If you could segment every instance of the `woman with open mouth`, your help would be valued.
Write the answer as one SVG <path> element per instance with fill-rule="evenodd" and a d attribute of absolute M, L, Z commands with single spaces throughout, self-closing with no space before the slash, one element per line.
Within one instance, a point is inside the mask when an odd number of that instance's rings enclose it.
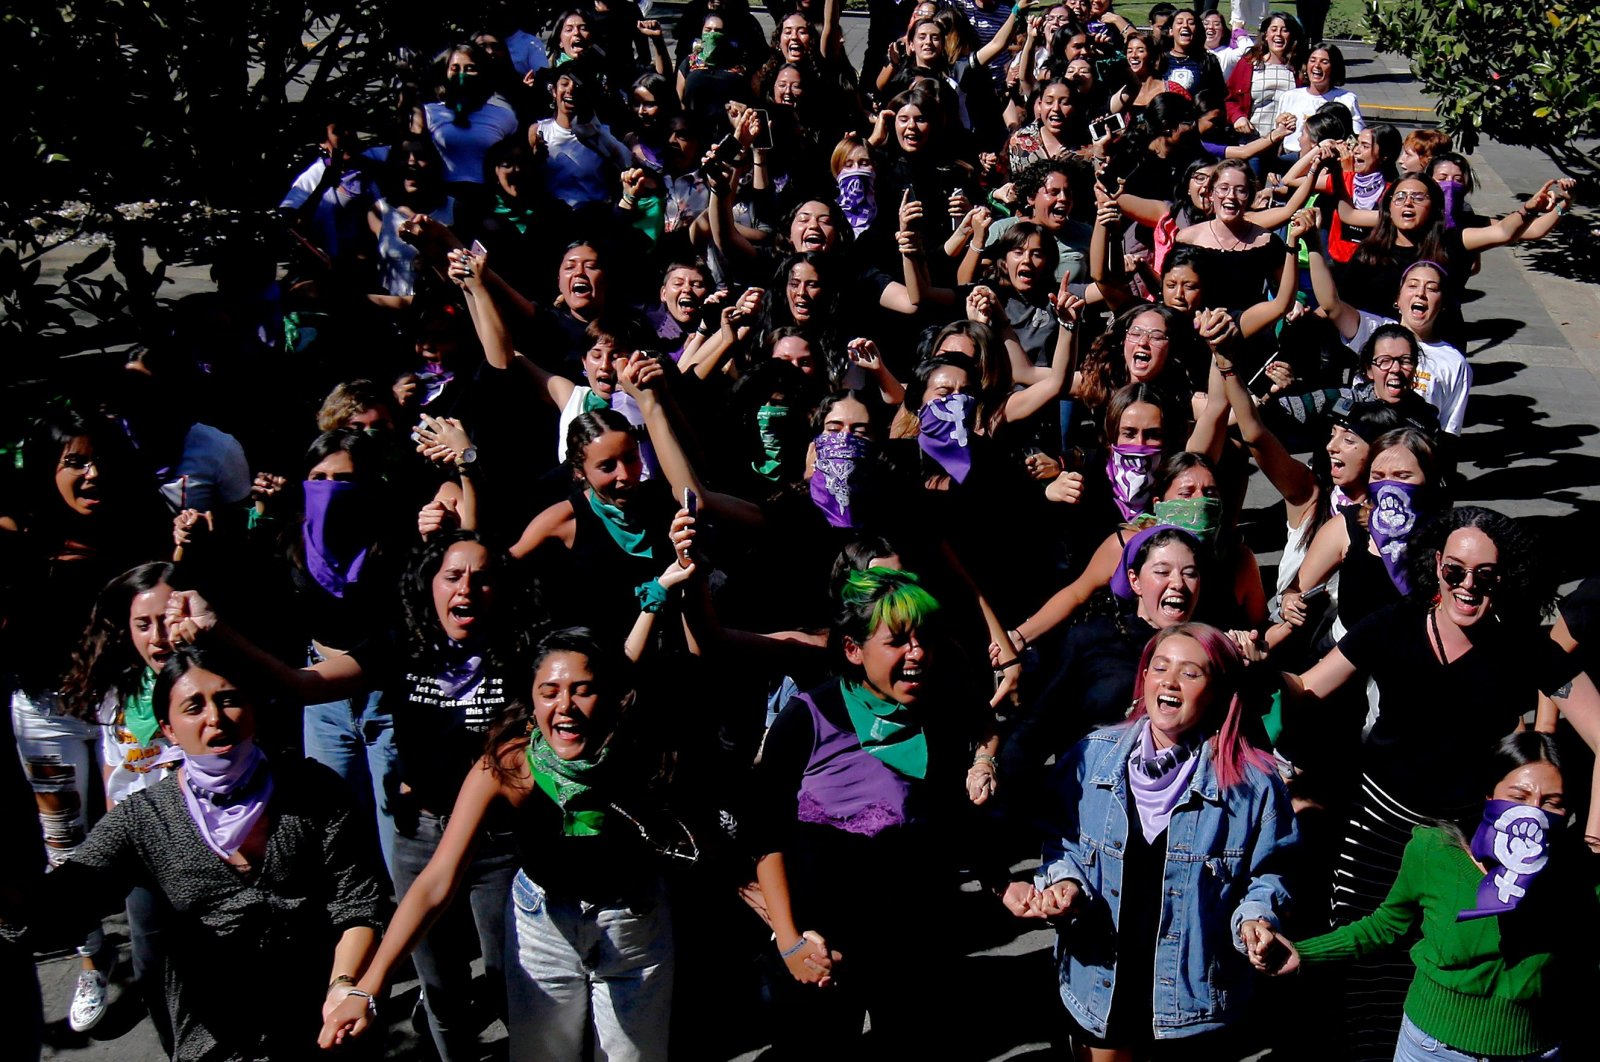
<path fill-rule="evenodd" d="M 174 1058 L 304 1058 L 313 1056 L 323 1010 L 346 999 L 372 955 L 387 907 L 368 826 L 353 813 L 344 784 L 320 765 L 288 756 L 267 757 L 256 743 L 256 694 L 228 677 L 242 668 L 239 660 L 183 645 L 164 665 L 150 693 L 154 716 L 181 765 L 147 788 L 129 795 L 109 811 L 38 898 L 40 924 L 75 925 L 121 905 L 133 884 L 140 883 L 167 905 L 165 1000 L 175 1033 Z M 244 971 L 274 993 L 272 1006 L 245 1006 L 217 983 L 229 971 Z"/>
<path fill-rule="evenodd" d="M 947 666 L 937 626 L 938 602 L 907 572 L 876 567 L 846 574 L 831 638 L 840 677 L 790 699 L 769 731 L 753 780 L 750 812 L 741 835 L 756 858 L 756 876 L 773 940 L 769 958 L 783 1027 L 808 1030 L 848 1054 L 860 1043 L 863 1014 L 871 1015 L 873 1042 L 916 1054 L 935 1051 L 946 1026 L 941 1004 L 950 989 L 941 973 L 950 937 L 928 929 L 945 923 L 954 875 L 940 872 L 957 850 L 967 866 L 985 865 L 983 844 L 965 829 L 968 802 L 985 802 L 993 792 L 995 737 L 982 728 L 989 715 L 980 692 L 962 690 Z M 917 887 L 899 890 L 891 906 L 867 900 L 913 867 Z M 780 1057 L 792 1057 L 804 1047 L 779 1040 Z"/>
<path fill-rule="evenodd" d="M 1210 191 L 1211 216 L 1207 220 L 1177 232 L 1176 245 L 1194 247 L 1199 251 L 1204 270 L 1212 282 L 1207 304 L 1240 313 L 1262 301 L 1265 291 L 1293 291 L 1298 283 L 1295 258 L 1278 235 L 1252 222 L 1247 216 L 1256 192 L 1256 181 L 1247 163 L 1225 158 L 1212 172 Z M 1303 223 L 1295 230 L 1301 236 L 1311 226 Z"/>
<path fill-rule="evenodd" d="M 34 790 L 47 856 L 52 867 L 62 862 L 83 842 L 88 826 L 93 776 L 97 774 L 98 704 L 63 700 L 63 683 L 74 667 L 73 650 L 89 621 L 97 596 L 110 580 L 133 565 L 171 551 L 153 532 L 167 522 L 153 490 L 137 491 L 138 478 L 125 440 L 109 420 L 71 410 L 56 410 L 30 427 L 22 448 L 20 473 L 0 521 L 8 551 L 3 646 L 11 722 L 25 773 Z M 103 936 L 97 924 L 77 947 L 82 963 L 66 1020 L 73 1032 L 84 1032 L 96 1026 L 107 1011 L 107 978 L 102 969 Z"/>
<path fill-rule="evenodd" d="M 551 631 L 531 649 L 531 690 L 519 693 L 487 738 L 486 748 L 462 786 L 437 852 L 407 892 L 357 992 L 380 998 L 394 971 L 465 883 L 480 832 L 499 822 L 515 836 L 514 877 L 498 898 L 504 909 L 510 1058 L 519 1062 L 581 1062 L 591 1041 L 596 1055 L 649 1062 L 667 1059 L 673 996 L 674 944 L 666 871 L 699 861 L 701 832 L 667 810 L 664 756 L 640 736 L 628 663 L 617 649 L 581 628 Z M 325 1048 L 365 1034 L 373 1017 L 358 996 L 329 1012 L 320 1040 Z"/>
<path fill-rule="evenodd" d="M 1276 936 L 1290 899 L 1280 862 L 1298 837 L 1291 805 L 1271 755 L 1254 747 L 1246 736 L 1246 718 L 1260 708 L 1244 689 L 1244 661 L 1227 633 L 1188 621 L 1163 629 L 1150 639 L 1139 662 L 1130 721 L 1096 730 L 1076 746 L 1057 769 L 1045 806 L 1054 808 L 1035 880 L 1013 883 L 1004 894 L 1005 906 L 1018 917 L 1060 919 L 1056 952 L 1060 993 L 1080 1057 L 1100 1062 L 1146 1057 L 1152 1044 L 1181 1044 L 1196 1057 L 1246 1056 L 1261 1036 L 1250 1005 L 1257 973 L 1274 969 L 1289 956 Z"/>
<path fill-rule="evenodd" d="M 1359 775 L 1335 877 L 1334 924 L 1340 926 L 1376 911 L 1394 882 L 1412 829 L 1433 820 L 1450 821 L 1481 805 L 1483 794 L 1474 784 L 1498 738 L 1536 710 L 1541 692 L 1550 697 L 1590 748 L 1600 747 L 1600 693 L 1578 663 L 1543 633 L 1538 623 L 1554 600 L 1554 580 L 1546 576 L 1531 535 L 1516 521 L 1488 509 L 1464 505 L 1430 521 L 1408 546 L 1409 590 L 1404 600 L 1380 608 L 1352 627 L 1327 656 L 1301 675 L 1285 674 L 1285 736 L 1297 723 L 1329 713 L 1335 693 L 1352 682 L 1370 681 L 1381 699 L 1352 764 Z M 1395 1040 L 1401 1021 L 1401 991 L 1375 988 L 1377 980 L 1397 975 L 1400 964 L 1362 963 L 1351 976 L 1363 979 L 1364 1007 L 1347 1015 L 1347 1034 L 1375 1051 Z M 1600 838 L 1600 804 L 1592 804 L 1584 834 Z M 1347 729 L 1360 729 L 1360 709 L 1342 711 Z M 1410 979 L 1410 962 L 1398 984 Z"/>
<path fill-rule="evenodd" d="M 1237 64 L 1228 80 L 1227 114 L 1239 133 L 1251 133 L 1271 129 L 1275 124 L 1281 98 L 1302 82 L 1307 44 L 1301 22 L 1287 14 L 1272 11 L 1263 20 L 1253 48 Z"/>
<path fill-rule="evenodd" d="M 594 91 L 581 72 L 564 70 L 556 76 L 552 85 L 553 116 L 537 122 L 538 136 L 546 149 L 545 184 L 547 191 L 571 207 L 612 200 L 611 187 L 614 173 L 628 169 L 632 164 L 632 154 L 595 115 Z"/>

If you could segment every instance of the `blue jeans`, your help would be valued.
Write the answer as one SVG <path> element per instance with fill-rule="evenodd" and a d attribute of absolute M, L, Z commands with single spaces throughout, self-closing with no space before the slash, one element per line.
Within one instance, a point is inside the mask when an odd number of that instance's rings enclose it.
<path fill-rule="evenodd" d="M 511 834 L 483 832 L 450 908 L 444 911 L 412 953 L 434 1044 L 443 1062 L 461 1062 L 478 1057 L 477 1026 L 473 1020 L 472 983 L 473 936 L 485 963 L 485 997 L 499 1018 L 505 1014 L 504 944 L 506 901 L 518 866 Z M 449 818 L 418 811 L 408 833 L 395 832 L 396 891 L 402 897 L 435 853 Z"/>
<path fill-rule="evenodd" d="M 651 900 L 632 909 L 549 897 L 521 871 L 516 874 L 506 910 L 508 1026 L 512 1062 L 580 1062 L 592 1028 L 595 1058 L 613 1062 L 666 1062 L 668 1049 L 673 975 L 673 932 L 664 889 L 658 885 Z"/>
<path fill-rule="evenodd" d="M 373 691 L 349 698 L 304 707 L 303 734 L 305 755 L 332 769 L 347 782 L 360 807 L 372 813 L 386 869 L 395 881 L 393 804 L 399 789 L 398 753 L 394 744 L 392 715 L 380 709 L 381 693 Z M 312 652 L 307 662 L 316 663 L 321 657 Z"/>
<path fill-rule="evenodd" d="M 1559 1046 L 1540 1054 L 1512 1056 L 1486 1056 L 1461 1052 L 1442 1043 L 1421 1030 L 1407 1016 L 1403 1020 L 1394 1058 L 1396 1062 L 1536 1062 L 1559 1062 L 1561 1051 Z"/>

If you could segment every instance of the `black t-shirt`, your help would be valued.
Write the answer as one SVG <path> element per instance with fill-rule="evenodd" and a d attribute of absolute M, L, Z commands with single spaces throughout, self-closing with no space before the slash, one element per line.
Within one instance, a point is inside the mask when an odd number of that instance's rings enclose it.
<path fill-rule="evenodd" d="M 1571 635 L 1579 644 L 1573 654 L 1584 672 L 1592 677 L 1600 673 L 1600 576 L 1591 576 L 1560 602 L 1559 611 Z"/>
<path fill-rule="evenodd" d="M 1413 602 L 1403 602 L 1378 610 L 1355 626 L 1337 647 L 1358 670 L 1375 678 L 1381 696 L 1380 715 L 1365 741 L 1363 769 L 1388 792 L 1416 813 L 1440 815 L 1482 799 L 1482 769 L 1498 741 L 1515 728 L 1522 716 L 1537 707 L 1537 693 L 1557 690 L 1577 674 L 1579 665 L 1537 628 L 1517 632 L 1493 621 L 1469 651 L 1447 665 L 1439 662 L 1430 639 L 1428 609 Z"/>

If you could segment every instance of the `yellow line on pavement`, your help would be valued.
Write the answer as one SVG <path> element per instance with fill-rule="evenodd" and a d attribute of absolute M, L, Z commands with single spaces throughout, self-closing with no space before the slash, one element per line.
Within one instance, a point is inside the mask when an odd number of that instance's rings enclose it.
<path fill-rule="evenodd" d="M 1429 108 L 1400 105 L 1392 105 L 1378 104 L 1369 102 L 1364 105 L 1364 110 L 1382 110 L 1399 111 L 1421 113 L 1435 113 L 1433 108 Z"/>

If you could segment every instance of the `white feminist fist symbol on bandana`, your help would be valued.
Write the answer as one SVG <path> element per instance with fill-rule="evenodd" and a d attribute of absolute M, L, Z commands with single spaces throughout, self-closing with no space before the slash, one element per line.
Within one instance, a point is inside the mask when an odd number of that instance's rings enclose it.
<path fill-rule="evenodd" d="M 1514 897 L 1519 899 L 1526 895 L 1526 888 L 1520 884 L 1519 878 L 1538 873 L 1547 864 L 1546 835 L 1546 818 L 1541 810 L 1525 805 L 1518 805 L 1503 812 L 1495 822 L 1493 847 L 1495 859 L 1502 866 L 1493 876 L 1500 902 L 1507 903 Z"/>
<path fill-rule="evenodd" d="M 932 403 L 928 408 L 935 419 L 951 425 L 951 439 L 959 447 L 966 448 L 969 444 L 969 436 L 965 423 L 965 408 L 967 403 L 972 401 L 971 396 L 963 395 L 951 395 L 943 402 Z"/>

